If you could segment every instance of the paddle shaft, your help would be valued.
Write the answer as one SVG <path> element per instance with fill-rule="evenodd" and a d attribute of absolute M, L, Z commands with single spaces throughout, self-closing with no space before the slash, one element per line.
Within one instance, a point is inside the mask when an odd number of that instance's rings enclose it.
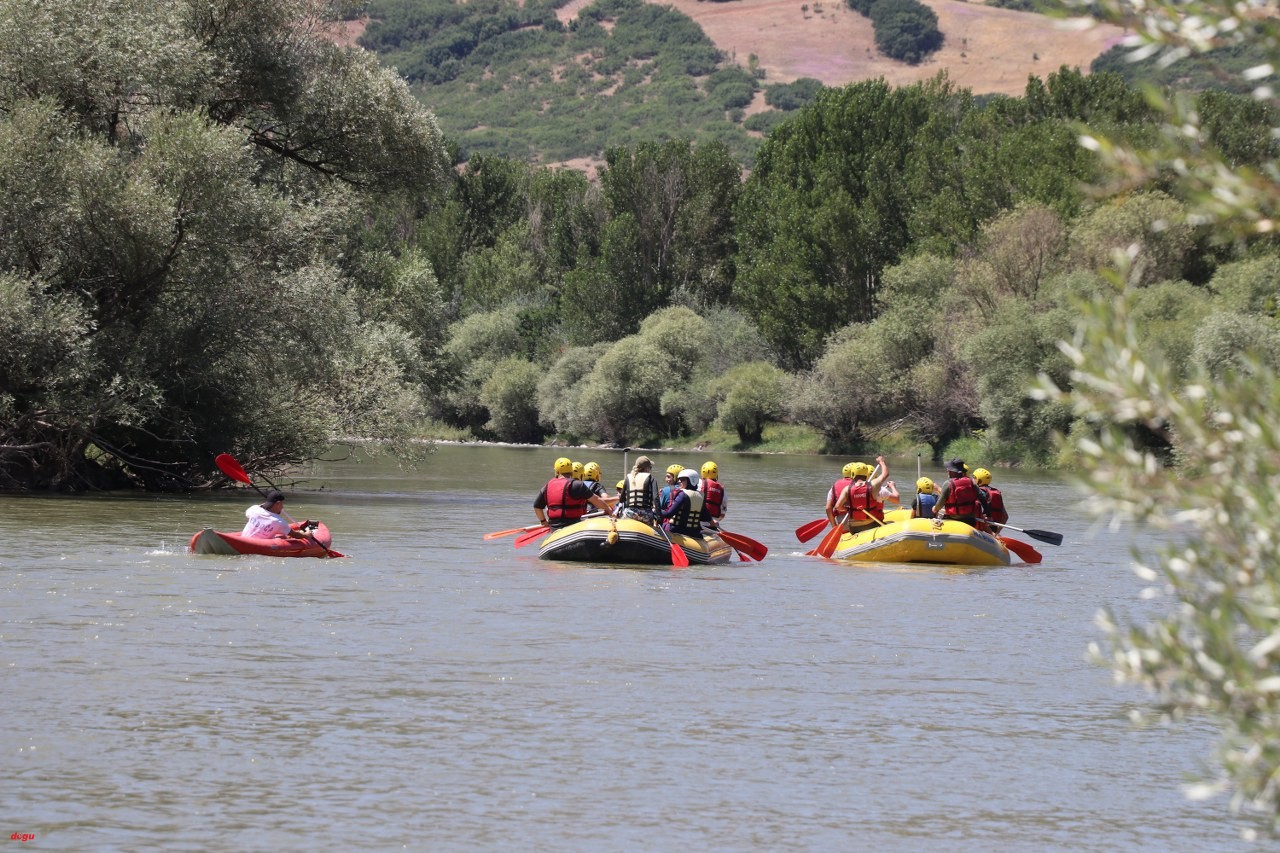
<path fill-rule="evenodd" d="M 1061 545 L 1064 538 L 1062 534 L 1051 531 L 1032 529 L 1025 529 L 992 521 L 988 521 L 985 523 L 1003 528 L 1018 531 L 1040 541 L 1057 546 Z"/>

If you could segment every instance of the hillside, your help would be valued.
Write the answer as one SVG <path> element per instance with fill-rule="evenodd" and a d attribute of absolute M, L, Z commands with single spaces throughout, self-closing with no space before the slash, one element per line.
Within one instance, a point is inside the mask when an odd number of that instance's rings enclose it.
<path fill-rule="evenodd" d="M 890 59 L 875 50 L 872 23 L 842 2 L 806 2 L 802 0 L 675 0 L 661 4 L 636 0 L 572 0 L 558 8 L 489 0 L 454 7 L 448 0 L 383 0 L 370 6 L 374 23 L 347 25 L 344 38 L 370 48 L 405 75 L 465 155 L 494 154 L 550 164 L 565 163 L 591 171 L 607 147 L 678 136 L 721 141 L 749 168 L 763 133 L 784 114 L 769 111 L 764 88 L 810 78 L 832 87 L 880 77 L 895 87 L 929 79 L 944 71 L 955 85 L 983 94 L 1021 95 L 1030 76 L 1045 77 L 1063 65 L 1087 70 L 1092 60 L 1120 41 L 1121 31 L 1106 25 L 1075 26 L 1041 15 L 952 0 L 929 0 L 946 40 L 942 48 L 918 66 Z"/>
<path fill-rule="evenodd" d="M 767 73 L 766 82 L 790 82 L 803 77 L 818 79 L 830 87 L 881 77 L 894 86 L 925 80 L 945 69 L 953 82 L 978 94 L 995 93 L 1022 95 L 1028 75 L 1045 76 L 1063 65 L 1088 70 L 1092 60 L 1119 42 L 1123 31 L 1110 25 L 1094 24 L 1086 29 L 1035 13 L 1021 12 L 954 0 L 923 0 L 937 13 L 946 44 L 929 61 L 913 67 L 876 53 L 871 23 L 842 2 L 806 2 L 802 0 L 734 0 L 730 2 L 706 2 L 702 0 L 669 0 L 668 4 L 692 18 L 719 48 L 744 65 L 749 54 L 755 54 Z"/>

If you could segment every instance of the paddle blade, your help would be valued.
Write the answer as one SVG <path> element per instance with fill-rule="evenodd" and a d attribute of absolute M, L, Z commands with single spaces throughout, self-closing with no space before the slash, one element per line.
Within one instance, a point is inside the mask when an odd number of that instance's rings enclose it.
<path fill-rule="evenodd" d="M 1014 554 L 1027 564 L 1036 564 L 1041 562 L 1043 558 L 1041 554 L 1032 546 L 1019 540 L 1013 539 L 1008 537 L 998 536 L 997 539 L 1002 542 L 1009 551 Z"/>
<path fill-rule="evenodd" d="M 1023 531 L 1026 535 L 1043 542 L 1057 546 L 1061 545 L 1063 541 L 1063 535 L 1055 532 L 1035 529 L 1027 529 Z"/>
<path fill-rule="evenodd" d="M 231 479 L 235 480 L 242 483 L 252 485 L 251 479 L 237 460 L 229 454 L 223 453 L 215 457 L 215 463 L 222 472 Z"/>
<path fill-rule="evenodd" d="M 824 518 L 812 521 L 796 529 L 795 534 L 798 540 L 803 543 L 809 541 L 821 533 L 828 525 L 828 520 Z"/>
<path fill-rule="evenodd" d="M 519 527 L 501 531 L 497 531 L 484 534 L 483 539 L 485 541 L 504 537 L 522 532 L 528 530 L 528 527 Z"/>
<path fill-rule="evenodd" d="M 748 555 L 752 560 L 762 561 L 768 553 L 768 548 L 760 542 L 745 536 L 729 532 L 722 529 L 718 532 L 722 538 L 741 553 Z"/>
<path fill-rule="evenodd" d="M 514 542 L 514 547 L 519 548 L 543 537 L 549 532 L 550 527 L 538 527 L 517 537 Z"/>
<path fill-rule="evenodd" d="M 670 544 L 672 562 L 673 566 L 680 568 L 685 568 L 690 565 L 688 557 L 682 547 L 673 541 L 669 540 Z"/>
<path fill-rule="evenodd" d="M 826 558 L 830 558 L 834 553 L 844 531 L 843 522 L 830 530 L 819 545 L 816 550 L 817 555 Z"/>

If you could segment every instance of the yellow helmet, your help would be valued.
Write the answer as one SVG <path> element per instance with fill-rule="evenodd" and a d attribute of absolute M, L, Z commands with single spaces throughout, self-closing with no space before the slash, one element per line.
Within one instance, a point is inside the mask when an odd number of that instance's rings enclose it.
<path fill-rule="evenodd" d="M 702 466 L 700 470 L 700 476 L 705 479 L 718 480 L 718 467 L 716 463 L 712 461 L 707 461 Z"/>
<path fill-rule="evenodd" d="M 856 467 L 859 463 L 851 462 L 843 466 L 842 471 L 842 477 L 846 479 L 851 479 L 853 478 Z"/>
<path fill-rule="evenodd" d="M 978 485 L 986 485 L 990 483 L 991 479 L 991 474 L 986 468 L 978 468 L 973 473 L 973 478 Z"/>
<path fill-rule="evenodd" d="M 860 463 L 855 463 L 856 467 L 854 473 L 855 477 L 860 476 L 869 478 L 874 472 L 874 468 L 866 463 L 858 462 Z"/>
<path fill-rule="evenodd" d="M 625 480 L 620 480 L 616 485 L 616 490 L 623 490 L 625 487 Z"/>
<path fill-rule="evenodd" d="M 559 457 L 554 464 L 554 470 L 557 475 L 572 474 L 573 464 L 572 460 L 566 457 Z"/>
<path fill-rule="evenodd" d="M 917 493 L 932 494 L 935 490 L 935 484 L 929 477 L 922 477 L 916 481 Z"/>
<path fill-rule="evenodd" d="M 666 473 L 672 476 L 673 479 L 678 477 L 680 471 L 684 469 L 684 466 L 680 464 L 672 464 L 666 469 Z"/>
<path fill-rule="evenodd" d="M 592 481 L 599 482 L 601 478 L 601 471 L 599 465 L 594 462 L 588 462 L 583 467 L 583 479 Z"/>
<path fill-rule="evenodd" d="M 578 462 L 573 462 L 571 466 L 572 476 L 574 480 L 582 480 L 584 477 L 584 466 Z"/>

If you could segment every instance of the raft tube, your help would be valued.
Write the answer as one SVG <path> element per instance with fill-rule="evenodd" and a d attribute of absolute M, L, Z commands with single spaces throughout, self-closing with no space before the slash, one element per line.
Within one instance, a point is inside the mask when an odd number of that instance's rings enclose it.
<path fill-rule="evenodd" d="M 889 520 L 884 525 L 862 530 L 855 534 L 844 533 L 831 557 L 837 559 L 864 562 L 913 563 L 978 566 L 1009 566 L 1013 560 L 1008 548 L 992 534 L 975 529 L 964 522 L 911 517 L 908 509 L 905 518 L 898 512 L 886 514 L 887 518 L 897 518 L 902 520 Z"/>
<path fill-rule="evenodd" d="M 553 530 L 540 544 L 539 559 L 606 564 L 672 565 L 671 549 L 663 533 L 644 521 L 633 518 L 610 519 L 606 516 L 586 519 L 565 527 Z M 672 541 L 683 549 L 691 565 L 727 563 L 735 552 L 720 536 L 709 531 L 699 538 L 676 533 L 669 534 Z M 610 542 L 611 534 L 616 530 L 616 541 Z"/>

